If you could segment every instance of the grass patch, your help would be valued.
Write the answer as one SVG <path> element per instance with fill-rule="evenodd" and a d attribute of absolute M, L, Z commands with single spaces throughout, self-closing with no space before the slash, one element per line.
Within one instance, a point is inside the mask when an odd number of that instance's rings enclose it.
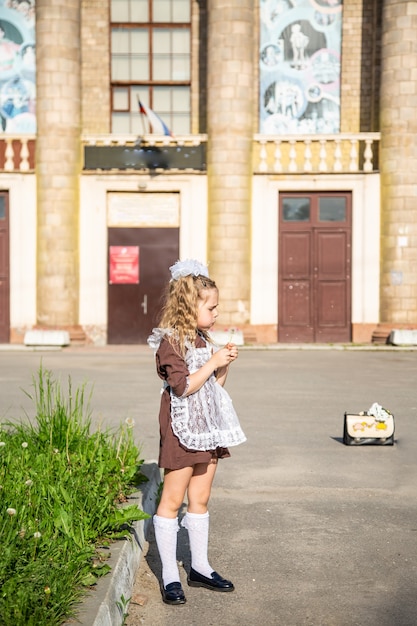
<path fill-rule="evenodd" d="M 73 391 L 70 379 L 66 396 L 50 372 L 41 367 L 33 382 L 34 395 L 28 394 L 36 404 L 35 420 L 17 424 L 9 422 L 0 424 L 0 622 L 3 626 L 56 626 L 74 614 L 74 608 L 86 589 L 109 571 L 105 547 L 114 539 L 130 535 L 129 530 L 132 521 L 150 517 L 134 505 L 120 506 L 145 478 L 140 472 L 140 453 L 133 440 L 132 420 L 128 419 L 117 431 L 91 432 L 90 398 L 86 399 L 85 385 Z"/>

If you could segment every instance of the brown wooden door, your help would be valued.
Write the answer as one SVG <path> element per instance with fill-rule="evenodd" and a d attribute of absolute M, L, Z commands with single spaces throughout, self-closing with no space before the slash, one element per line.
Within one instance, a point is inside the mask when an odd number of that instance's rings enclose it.
<path fill-rule="evenodd" d="M 9 343 L 10 339 L 10 287 L 9 283 L 10 279 L 9 275 L 10 271 L 9 262 L 9 217 L 8 196 L 8 192 L 0 192 L 0 343 Z"/>
<path fill-rule="evenodd" d="M 109 344 L 144 344 L 156 323 L 161 307 L 161 302 L 164 289 L 170 277 L 169 268 L 179 257 L 179 228 L 108 228 L 109 260 L 108 309 L 108 336 L 107 340 Z M 120 253 L 120 248 L 124 248 L 133 255 L 137 252 L 138 262 L 137 266 L 129 266 L 125 275 L 112 271 L 112 257 Z"/>
<path fill-rule="evenodd" d="M 350 275 L 351 253 L 351 197 L 349 193 L 309 193 L 304 194 L 280 194 L 279 219 L 280 236 L 279 240 L 278 337 L 279 342 L 347 342 L 351 340 L 351 280 Z"/>

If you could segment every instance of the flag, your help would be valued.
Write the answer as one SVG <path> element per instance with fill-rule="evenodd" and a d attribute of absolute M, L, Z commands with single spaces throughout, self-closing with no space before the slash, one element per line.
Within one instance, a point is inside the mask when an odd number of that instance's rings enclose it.
<path fill-rule="evenodd" d="M 154 134 L 169 136 L 172 136 L 172 133 L 160 117 L 151 109 L 142 103 L 138 97 L 139 112 L 147 117 L 151 128 L 151 133 Z"/>

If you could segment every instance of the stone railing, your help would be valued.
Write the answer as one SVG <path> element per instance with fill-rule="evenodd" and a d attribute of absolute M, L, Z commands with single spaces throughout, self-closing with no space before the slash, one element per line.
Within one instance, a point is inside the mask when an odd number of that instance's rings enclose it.
<path fill-rule="evenodd" d="M 378 171 L 378 157 L 380 133 L 360 133 L 356 134 L 318 135 L 309 135 L 305 136 L 295 135 L 277 136 L 255 135 L 256 146 L 255 144 L 253 169 L 254 173 L 281 174 L 341 173 L 368 173 Z"/>
<path fill-rule="evenodd" d="M 100 135 L 82 135 L 82 141 L 83 145 L 103 146 L 141 146 L 141 145 L 158 147 L 167 146 L 196 146 L 207 142 L 207 135 L 203 134 L 170 136 L 155 134 L 148 134 L 139 136 L 130 134 L 125 135 L 109 134 L 104 134 Z"/>
<path fill-rule="evenodd" d="M 300 174 L 323 173 L 369 173 L 378 171 L 379 133 L 359 133 L 355 134 L 321 135 L 302 136 L 298 135 L 272 136 L 259 134 L 254 136 L 253 172 L 257 174 Z M 131 136 L 108 135 L 83 136 L 81 140 L 84 152 L 84 169 L 132 169 L 205 171 L 207 138 L 205 134 L 170 137 L 149 134 L 141 137 Z M 0 140 L 0 172 L 33 172 L 35 168 L 35 135 L 4 136 Z"/>
<path fill-rule="evenodd" d="M 5 135 L 0 138 L 0 171 L 9 172 L 33 172 L 35 168 L 35 145 L 36 135 L 17 135 L 16 137 L 12 135 Z"/>

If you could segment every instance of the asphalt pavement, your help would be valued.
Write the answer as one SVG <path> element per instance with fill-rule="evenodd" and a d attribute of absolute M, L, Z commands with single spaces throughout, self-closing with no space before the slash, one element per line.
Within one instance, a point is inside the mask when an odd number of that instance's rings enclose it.
<path fill-rule="evenodd" d="M 186 586 L 186 575 L 190 562 L 186 530 L 180 529 L 178 552 L 187 604 L 175 607 L 162 604 L 159 589 L 159 562 L 151 530 L 134 588 L 126 626 L 151 625 L 212 626 L 416 626 L 417 615 L 417 351 L 384 346 L 372 350 L 322 346 L 282 346 L 275 349 L 242 349 L 230 371 L 227 387 L 249 441 L 231 450 L 233 456 L 220 462 L 210 504 L 210 562 L 219 573 L 235 582 L 235 593 L 223 594 Z M 160 389 L 151 350 L 145 346 L 97 348 L 72 348 L 50 351 L 0 349 L 0 420 L 33 418 L 35 411 L 34 403 L 23 390 L 30 394 L 39 365 L 52 371 L 64 390 L 70 377 L 73 388 L 84 383 L 91 392 L 92 425 L 112 428 L 132 417 L 135 421 L 134 432 L 144 460 L 150 464 L 157 458 L 159 438 L 157 419 Z M 368 409 L 375 401 L 393 412 L 396 425 L 395 446 L 346 447 L 342 441 L 344 411 L 355 412 Z"/>

